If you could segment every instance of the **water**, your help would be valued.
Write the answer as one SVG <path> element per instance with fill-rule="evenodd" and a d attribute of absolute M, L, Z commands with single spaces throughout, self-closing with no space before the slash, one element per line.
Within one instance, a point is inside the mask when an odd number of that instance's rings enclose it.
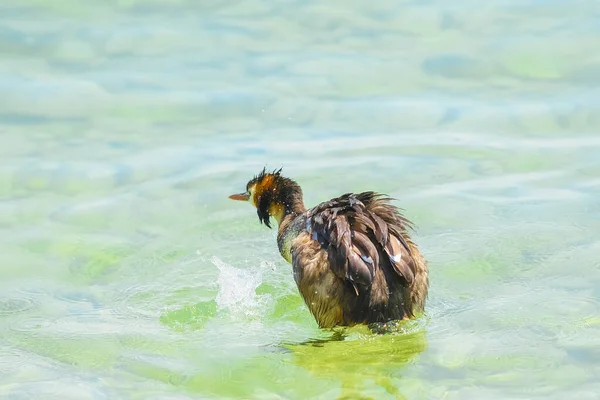
<path fill-rule="evenodd" d="M 593 1 L 412 2 L 209 2 L 106 1 L 102 3 L 25 1 L 0 4 L 0 231 L 3 237 L 0 270 L 0 397 L 10 399 L 50 398 L 79 399 L 303 398 L 496 399 L 595 399 L 600 391 L 600 265 L 598 261 L 600 222 L 600 101 L 600 12 Z M 299 297 L 289 267 L 277 253 L 274 232 L 260 226 L 252 207 L 227 200 L 266 164 L 300 181 L 308 206 L 348 191 L 371 189 L 391 194 L 419 228 L 415 236 L 431 266 L 431 288 L 426 317 L 403 326 L 399 335 L 373 336 L 363 329 L 340 332 L 320 331 Z"/>

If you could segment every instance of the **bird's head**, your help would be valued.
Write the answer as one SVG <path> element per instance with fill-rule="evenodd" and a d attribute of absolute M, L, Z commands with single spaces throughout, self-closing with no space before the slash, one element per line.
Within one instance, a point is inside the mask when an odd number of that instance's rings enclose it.
<path fill-rule="evenodd" d="M 245 192 L 240 193 L 229 196 L 230 199 L 242 201 L 247 201 L 257 208 L 257 212 L 260 222 L 270 228 L 270 216 L 273 216 L 280 225 L 285 216 L 291 213 L 299 213 L 305 211 L 302 199 L 302 191 L 299 185 L 294 181 L 281 175 L 281 169 L 271 172 L 267 172 L 264 168 L 260 173 L 253 178 L 247 183 Z"/>

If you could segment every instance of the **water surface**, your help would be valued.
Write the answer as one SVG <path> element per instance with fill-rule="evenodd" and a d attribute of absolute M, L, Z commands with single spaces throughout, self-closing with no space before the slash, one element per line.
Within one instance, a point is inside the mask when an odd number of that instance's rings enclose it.
<path fill-rule="evenodd" d="M 0 6 L 0 230 L 3 239 L 0 269 L 0 397 L 14 399 L 47 398 L 76 399 L 306 398 L 441 399 L 595 399 L 600 391 L 600 202 L 600 90 L 600 14 L 594 1 L 528 1 L 464 2 L 421 1 L 328 3 L 288 1 L 200 2 L 117 1 L 91 2 L 26 0 Z M 280 167 L 302 185 L 308 206 L 348 191 L 377 190 L 395 197 L 418 227 L 415 236 L 430 264 L 431 287 L 426 317 L 404 325 L 398 335 L 375 336 L 363 329 L 350 330 L 342 341 L 330 340 L 340 334 L 319 330 L 299 296 L 289 267 L 276 251 L 275 232 L 259 225 L 252 207 L 226 200 L 264 166 Z"/>

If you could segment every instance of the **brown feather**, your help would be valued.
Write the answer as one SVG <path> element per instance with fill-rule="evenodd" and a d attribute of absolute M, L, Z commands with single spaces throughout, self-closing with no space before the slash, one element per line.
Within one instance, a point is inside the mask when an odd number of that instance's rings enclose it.
<path fill-rule="evenodd" d="M 308 211 L 307 215 L 310 237 L 316 237 L 322 251 L 327 253 L 328 266 L 333 276 L 340 280 L 338 284 L 349 288 L 344 297 L 344 319 L 359 322 L 367 322 L 382 319 L 399 319 L 413 316 L 419 309 L 413 309 L 414 300 L 410 295 L 417 271 L 411 253 L 407 229 L 410 225 L 399 213 L 397 208 L 389 204 L 387 199 L 370 191 L 356 195 L 347 194 L 323 203 Z M 303 263 L 301 258 L 295 258 L 295 266 L 300 268 Z"/>
<path fill-rule="evenodd" d="M 388 242 L 385 248 L 386 253 L 390 259 L 393 269 L 405 280 L 405 286 L 410 286 L 414 280 L 414 262 L 411 255 L 404 247 L 396 236 L 390 234 Z"/>

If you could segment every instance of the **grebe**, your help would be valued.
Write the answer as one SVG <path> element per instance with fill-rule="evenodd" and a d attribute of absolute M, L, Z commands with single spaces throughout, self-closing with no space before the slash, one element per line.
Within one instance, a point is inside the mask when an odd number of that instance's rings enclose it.
<path fill-rule="evenodd" d="M 304 207 L 302 190 L 296 182 L 281 175 L 281 169 L 271 172 L 264 170 L 247 183 L 245 192 L 228 196 L 234 200 L 248 201 L 256 207 L 260 222 L 271 228 L 271 216 L 278 222 L 277 244 L 282 257 L 292 264 L 294 279 L 307 306 L 321 328 L 377 323 L 413 318 L 423 312 L 428 291 L 428 272 L 427 263 L 407 231 L 413 226 L 390 201 L 389 197 L 375 192 L 349 193 L 322 203 L 308 210 Z"/>

